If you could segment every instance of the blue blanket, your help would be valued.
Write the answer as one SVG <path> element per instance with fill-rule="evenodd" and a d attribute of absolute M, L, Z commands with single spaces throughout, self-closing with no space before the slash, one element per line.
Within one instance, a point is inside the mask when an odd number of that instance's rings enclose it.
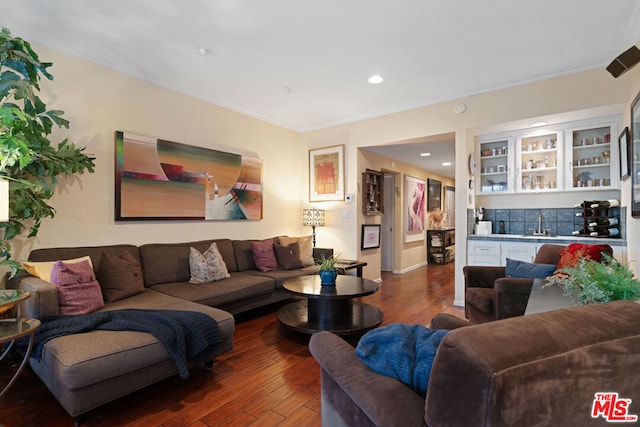
<path fill-rule="evenodd" d="M 372 330 L 364 335 L 359 342 L 355 351 L 362 362 L 375 372 L 397 379 L 425 398 L 432 364 L 440 342 L 448 331 L 444 330 L 432 330 L 419 325 L 410 325 L 394 323 L 387 326 Z"/>
<path fill-rule="evenodd" d="M 88 332 L 95 330 L 106 330 L 117 331 L 124 330 L 144 332 L 150 333 L 163 344 L 167 352 L 177 365 L 180 377 L 184 379 L 189 376 L 187 360 L 192 360 L 198 363 L 203 362 L 222 340 L 220 332 L 216 321 L 209 316 L 200 312 L 169 310 L 156 310 L 126 309 L 91 313 L 80 315 L 72 315 L 41 319 L 42 324 L 36 332 L 32 356 L 40 360 L 42 349 L 45 343 L 54 338 L 66 335 Z"/>

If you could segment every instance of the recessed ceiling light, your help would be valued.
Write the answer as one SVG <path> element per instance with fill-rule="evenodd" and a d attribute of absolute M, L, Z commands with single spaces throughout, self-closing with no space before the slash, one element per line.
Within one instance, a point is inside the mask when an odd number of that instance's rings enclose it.
<path fill-rule="evenodd" d="M 548 124 L 548 122 L 544 121 L 538 121 L 540 122 L 535 122 L 530 124 L 530 127 L 537 127 L 544 126 Z"/>
<path fill-rule="evenodd" d="M 444 162 L 443 161 L 442 166 L 451 166 L 452 163 L 450 162 Z"/>
<path fill-rule="evenodd" d="M 428 152 L 424 152 L 420 154 L 420 156 L 425 157 L 429 156 L 432 154 Z"/>
<path fill-rule="evenodd" d="M 384 79 L 383 78 L 382 76 L 375 74 L 377 75 L 371 75 L 373 76 L 369 77 L 368 82 L 371 84 L 377 84 L 382 83 Z"/>
<path fill-rule="evenodd" d="M 200 55 L 204 56 L 208 54 L 210 50 L 204 47 L 199 47 L 197 50 Z"/>

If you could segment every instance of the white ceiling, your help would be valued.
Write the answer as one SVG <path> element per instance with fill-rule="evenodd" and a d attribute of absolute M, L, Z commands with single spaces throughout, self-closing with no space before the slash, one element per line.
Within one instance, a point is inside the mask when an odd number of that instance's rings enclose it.
<path fill-rule="evenodd" d="M 315 129 L 418 107 L 512 85 L 596 67 L 605 67 L 612 59 L 640 40 L 640 2 L 636 0 L 480 0 L 107 0 L 2 0 L 0 24 L 26 40 L 54 47 L 224 107 L 298 131 Z M 384 83 L 370 86 L 366 79 L 376 72 L 384 77 Z M 208 48 L 208 55 L 199 55 L 198 48 Z"/>

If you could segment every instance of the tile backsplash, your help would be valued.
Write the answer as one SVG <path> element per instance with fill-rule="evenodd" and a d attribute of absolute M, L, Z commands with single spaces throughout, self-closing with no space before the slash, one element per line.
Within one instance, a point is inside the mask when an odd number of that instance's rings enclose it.
<path fill-rule="evenodd" d="M 500 228 L 500 221 L 504 221 L 504 230 L 505 234 L 515 234 L 519 235 L 526 234 L 531 235 L 539 226 L 539 219 L 541 218 L 542 229 L 548 229 L 552 235 L 565 236 L 571 236 L 574 230 L 580 230 L 583 226 L 583 218 L 575 215 L 580 210 L 573 207 L 569 208 L 511 209 L 484 209 L 483 220 L 492 222 L 493 232 L 497 234 Z M 625 238 L 626 232 L 625 222 L 626 216 L 626 207 L 616 208 L 615 213 L 620 222 L 620 234 L 621 238 Z M 468 234 L 474 234 L 475 230 L 474 209 L 467 209 L 467 230 Z"/>

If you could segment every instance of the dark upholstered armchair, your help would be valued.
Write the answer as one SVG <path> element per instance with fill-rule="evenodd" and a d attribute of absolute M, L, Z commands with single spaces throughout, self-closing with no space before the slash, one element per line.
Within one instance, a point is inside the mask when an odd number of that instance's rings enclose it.
<path fill-rule="evenodd" d="M 520 278 L 506 278 L 505 266 L 465 266 L 463 270 L 465 281 L 465 315 L 471 322 L 482 323 L 510 317 L 519 316 L 524 314 L 534 279 Z M 558 264 L 561 256 L 561 250 L 567 247 L 563 245 L 543 244 L 540 248 L 533 263 L 544 264 Z"/>

